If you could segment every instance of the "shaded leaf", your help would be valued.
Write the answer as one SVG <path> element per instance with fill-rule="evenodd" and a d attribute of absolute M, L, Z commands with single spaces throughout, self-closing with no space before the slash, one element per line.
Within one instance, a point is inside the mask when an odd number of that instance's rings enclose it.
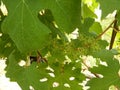
<path fill-rule="evenodd" d="M 4 2 L 6 5 L 8 9 L 8 14 L 9 12 L 8 16 L 3 23 L 2 28 L 3 32 L 8 33 L 13 41 L 14 41 L 16 45 L 20 51 L 26 53 L 24 52 L 29 52 L 29 51 L 37 49 L 43 47 L 43 46 L 45 43 L 46 37 L 47 37 L 49 32 L 51 32 L 42 24 L 41 24 L 37 18 L 37 13 L 35 12 L 38 12 L 41 8 L 39 4 L 40 3 L 39 0 L 38 0 L 34 2 L 30 1 L 28 2 L 27 0 L 25 1 L 18 0 L 16 1 L 12 1 L 15 3 L 12 3 L 12 2 L 8 0 L 4 0 Z"/>
<path fill-rule="evenodd" d="M 120 25 L 120 10 L 118 10 L 116 18 L 118 21 L 118 25 Z"/>
<path fill-rule="evenodd" d="M 40 12 L 38 15 L 39 20 L 48 27 L 51 31 L 52 37 L 55 38 L 57 37 L 58 34 L 60 38 L 65 41 L 68 41 L 67 38 L 64 33 L 60 30 L 59 29 L 55 22 L 55 20 L 52 14 L 51 10 L 47 9 L 45 9 L 41 11 Z M 41 13 L 41 14 L 40 15 L 40 13 Z"/>
<path fill-rule="evenodd" d="M 26 0 L 20 1 L 22 0 L 13 1 L 14 3 L 8 0 L 3 0 L 3 1 L 7 7 L 8 11 L 8 16 L 3 23 L 2 27 L 2 31 L 9 34 L 11 38 L 15 43 L 18 48 L 21 52 L 27 52 L 41 48 L 45 45 L 45 42 L 48 37 L 48 35 L 50 32 L 50 30 L 43 24 L 38 20 L 37 16 L 39 12 L 40 11 L 46 8 L 46 9 L 50 9 L 52 12 L 56 22 L 58 26 L 62 31 L 67 32 L 72 32 L 75 28 L 80 26 L 81 14 L 81 0 L 71 0 L 67 1 L 61 0 L 54 0 L 50 1 L 46 0 L 47 1 L 39 0 L 33 2 L 32 0 Z M 29 45 L 30 44 L 32 45 Z"/>
<path fill-rule="evenodd" d="M 106 1 L 102 0 L 97 0 L 100 4 L 100 6 L 102 10 L 102 16 L 103 18 L 108 15 L 108 14 L 113 12 L 115 10 L 120 10 L 120 6 L 119 8 L 120 3 L 119 0 L 104 0 Z"/>
<path fill-rule="evenodd" d="M 68 0 L 70 1 L 66 0 L 53 0 L 51 1 L 45 0 L 48 1 L 47 6 L 51 9 L 53 14 L 55 18 L 55 20 L 59 28 L 64 31 L 68 33 L 72 32 L 72 31 L 81 25 L 81 0 Z"/>
<path fill-rule="evenodd" d="M 87 34 L 90 28 L 93 24 L 94 23 L 94 19 L 90 18 L 85 18 L 84 22 L 82 26 L 82 33 L 83 31 L 86 35 Z"/>
<path fill-rule="evenodd" d="M 3 58 L 8 57 L 11 52 L 12 54 L 12 52 L 15 48 L 14 44 L 8 35 L 4 34 L 2 34 L 2 36 L 0 38 L 0 57 Z"/>

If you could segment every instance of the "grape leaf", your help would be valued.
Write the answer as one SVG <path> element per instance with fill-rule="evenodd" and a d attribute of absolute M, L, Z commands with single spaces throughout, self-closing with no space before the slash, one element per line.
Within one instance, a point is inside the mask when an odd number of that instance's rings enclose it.
<path fill-rule="evenodd" d="M 4 21 L 2 27 L 2 31 L 9 34 L 12 39 L 15 43 L 18 48 L 21 52 L 27 52 L 38 49 L 38 48 L 42 48 L 45 44 L 45 40 L 46 40 L 50 31 L 45 25 L 40 22 L 37 16 L 39 11 L 40 11 L 46 8 L 51 10 L 55 19 L 56 22 L 59 28 L 64 31 L 69 32 L 73 31 L 74 29 L 80 25 L 80 20 L 81 0 L 71 0 L 67 1 L 61 0 L 54 0 L 50 1 L 46 0 L 46 1 L 41 0 L 37 0 L 33 2 L 32 0 L 16 0 L 12 2 L 8 0 L 3 0 L 8 10 L 8 15 L 6 19 Z M 29 45 L 30 44 L 32 45 Z"/>
<path fill-rule="evenodd" d="M 59 28 L 55 26 L 55 20 L 52 14 L 51 10 L 47 9 L 45 9 L 45 10 L 41 11 L 41 13 L 44 11 L 44 13 L 43 14 L 39 14 L 38 15 L 39 20 L 48 27 L 51 31 L 52 37 L 55 37 L 53 38 L 57 37 L 58 34 L 60 38 L 65 41 L 68 41 L 67 38 L 64 33 L 60 30 L 59 29 Z"/>
<path fill-rule="evenodd" d="M 52 71 L 46 70 L 46 66 L 48 66 L 44 63 L 39 64 L 33 63 L 29 66 L 21 66 L 18 64 L 20 61 L 22 57 L 20 53 L 19 52 L 15 52 L 11 53 L 7 60 L 7 64 L 6 71 L 7 71 L 6 76 L 10 78 L 13 81 L 15 81 L 21 86 L 22 90 L 29 90 L 29 86 L 31 86 L 36 90 L 42 89 L 47 90 L 59 90 L 63 89 L 64 90 L 79 89 L 81 90 L 82 86 L 81 86 L 77 84 L 81 82 L 86 78 L 81 74 L 81 64 L 79 63 L 73 64 L 75 63 L 65 64 L 63 68 L 63 64 L 57 63 L 53 63 L 53 65 L 50 65 L 54 71 L 55 72 L 51 72 L 55 74 L 55 77 L 54 78 L 49 76 L 48 73 Z M 52 86 L 54 82 L 58 82 L 60 84 L 59 87 L 54 87 L 56 88 L 52 87 Z M 44 82 L 40 82 L 41 79 L 46 77 L 47 79 L 48 80 Z M 75 80 L 70 81 L 69 78 L 74 76 Z M 71 86 L 69 87 L 65 87 L 64 84 L 67 83 Z M 73 71 L 72 68 L 75 67 L 75 68 Z M 77 87 L 74 87 L 75 86 Z"/>
<path fill-rule="evenodd" d="M 118 10 L 116 18 L 118 21 L 118 25 L 120 25 L 120 10 Z"/>
<path fill-rule="evenodd" d="M 82 8 L 83 10 L 83 16 L 82 14 L 83 18 L 91 17 L 96 18 L 97 18 L 96 14 L 93 14 L 95 13 L 91 11 L 86 4 L 83 4 Z"/>
<path fill-rule="evenodd" d="M 102 32 L 102 28 L 100 24 L 101 23 L 96 22 L 95 21 L 91 27 L 90 27 L 89 31 L 98 35 L 99 34 Z M 96 30 L 96 28 L 97 28 L 97 29 Z"/>
<path fill-rule="evenodd" d="M 4 2 L 6 5 L 8 9 L 8 17 L 6 17 L 5 21 L 3 23 L 2 28 L 3 32 L 8 33 L 13 41 L 14 41 L 16 45 L 21 52 L 28 52 L 32 50 L 37 49 L 43 46 L 45 42 L 46 38 L 46 37 L 50 31 L 42 24 L 41 24 L 37 18 L 37 16 L 36 12 L 40 12 L 39 11 L 41 7 L 39 9 L 38 7 L 40 2 L 38 1 L 40 0 L 34 1 L 36 2 L 29 1 L 29 2 L 26 0 L 27 1 L 22 0 L 21 2 L 21 0 L 13 1 L 15 3 L 12 3 L 12 2 L 8 0 L 4 0 Z"/>
<path fill-rule="evenodd" d="M 17 81 L 17 83 L 21 86 L 22 90 L 29 90 L 29 86 L 31 86 L 36 90 L 41 90 L 41 89 L 45 90 L 49 90 L 51 84 L 51 88 L 52 87 L 51 83 L 49 86 L 48 82 L 40 82 L 40 78 L 41 79 L 48 76 L 46 72 L 45 74 L 45 70 L 44 66 L 45 67 L 43 64 L 41 67 L 37 68 L 35 67 L 37 66 L 36 63 L 34 63 L 29 66 L 27 66 L 23 67 L 18 65 L 18 62 L 21 60 L 17 57 L 15 56 L 19 53 L 11 53 L 7 61 L 7 65 L 6 69 L 7 71 L 6 75 L 8 78 L 9 76 L 12 81 Z"/>
<path fill-rule="evenodd" d="M 106 61 L 108 66 L 100 65 L 98 66 L 100 67 L 95 67 L 92 69 L 91 70 L 92 73 L 102 74 L 103 76 L 103 78 L 94 78 L 89 81 L 87 85 L 91 86 L 90 87 L 90 90 L 108 90 L 108 89 L 111 85 L 115 85 L 116 87 L 120 87 L 120 77 L 118 73 L 118 72 L 120 68 L 120 66 L 118 60 L 114 59 L 113 58 L 113 54 L 111 57 L 110 51 L 106 51 L 102 53 L 98 53 L 103 55 L 99 56 L 101 59 L 101 60 L 105 60 L 105 56 L 106 57 Z M 101 58 L 102 57 L 104 58 Z"/>
<path fill-rule="evenodd" d="M 20 67 L 18 64 L 19 59 L 17 62 L 15 57 L 14 54 L 11 54 L 8 60 L 9 60 L 9 61 L 8 65 L 6 69 L 7 71 L 6 76 L 11 78 L 12 81 L 17 81 L 17 83 L 21 86 L 22 90 L 28 90 L 29 88 L 29 86 L 31 86 L 36 90 L 42 89 L 47 90 L 62 90 L 60 89 L 67 90 L 71 90 L 71 88 L 74 89 L 81 89 L 81 86 L 79 85 L 78 84 L 79 79 L 74 80 L 75 81 L 71 81 L 69 80 L 70 74 L 68 73 L 71 73 L 67 70 L 65 70 L 65 74 L 62 74 L 60 71 L 59 75 L 58 75 L 54 78 L 50 79 L 50 77 L 47 82 L 40 82 L 39 80 L 44 77 L 48 77 L 46 72 L 45 74 L 43 70 L 42 70 L 43 68 L 43 66 L 41 70 L 40 68 L 42 67 L 36 68 L 36 64 L 32 64 L 31 66 L 27 67 Z M 78 70 L 74 71 L 71 75 L 78 75 L 79 73 L 79 78 L 81 78 L 81 80 L 85 79 L 83 77 L 83 76 L 81 77 L 80 72 L 80 70 L 78 74 Z M 57 88 L 55 87 L 54 89 L 52 86 L 53 83 L 58 81 L 60 84 L 61 85 Z M 70 83 L 68 84 L 72 87 L 69 88 L 64 86 L 65 83 Z M 58 68 L 55 70 L 59 71 Z M 14 64 L 14 68 L 12 67 Z M 73 68 L 71 67 L 69 66 L 69 68 Z M 77 87 L 74 87 L 75 86 Z"/>
<path fill-rule="evenodd" d="M 73 89 L 77 90 L 81 90 L 82 88 L 83 87 L 78 84 L 83 81 L 85 78 L 83 75 L 82 73 L 81 75 L 81 70 L 80 63 L 76 63 L 79 65 L 77 65 L 73 63 L 62 65 L 57 62 L 56 63 L 52 63 L 54 64 L 50 66 L 54 69 L 54 73 L 56 77 L 53 79 L 60 84 L 59 85 L 58 88 L 57 86 L 55 90 L 63 90 L 61 89 L 66 90 L 75 90 Z M 66 87 L 63 85 L 67 83 L 69 86 L 70 87 Z M 74 77 L 74 80 L 70 80 L 69 81 L 70 77 Z M 75 67 L 75 68 L 73 71 L 72 68 Z"/>
<path fill-rule="evenodd" d="M 53 0 L 51 1 L 46 0 L 46 2 L 49 1 L 48 2 L 47 6 L 50 7 L 50 8 L 52 11 L 55 18 L 56 24 L 57 22 L 58 27 L 60 27 L 60 29 L 64 31 L 69 33 L 73 31 L 75 31 L 73 30 L 80 26 L 81 22 L 81 0 L 68 0 L 70 1 L 66 0 Z"/>
<path fill-rule="evenodd" d="M 120 68 L 120 66 L 117 60 L 116 61 L 114 60 L 109 60 L 109 62 L 108 67 L 100 65 L 98 68 L 94 68 L 93 70 L 90 70 L 95 73 L 102 74 L 103 76 L 103 78 L 97 78 L 91 79 L 88 83 L 89 87 L 90 85 L 90 90 L 108 90 L 108 89 L 111 85 L 115 85 L 116 87 L 120 87 L 120 75 L 119 77 L 118 72 Z"/>
<path fill-rule="evenodd" d="M 94 21 L 94 19 L 90 18 L 85 18 L 84 22 L 82 26 L 82 33 L 83 31 L 86 35 L 86 32 L 89 32 L 90 27 L 93 25 Z"/>
<path fill-rule="evenodd" d="M 109 62 L 109 59 L 113 59 L 114 53 L 113 55 L 112 51 L 107 50 L 103 49 L 98 52 L 96 52 L 92 54 L 95 58 L 99 58 L 103 61 Z M 104 43 L 103 41 L 102 43 Z"/>
<path fill-rule="evenodd" d="M 113 12 L 115 10 L 120 10 L 120 6 L 119 8 L 120 3 L 119 0 L 97 0 L 100 4 L 100 6 L 102 10 L 102 16 L 103 18 L 108 15 L 108 14 Z"/>
<path fill-rule="evenodd" d="M 8 57 L 10 53 L 14 50 L 15 47 L 14 44 L 8 35 L 4 34 L 2 34 L 2 36 L 0 38 L 0 56 L 1 58 Z"/>
<path fill-rule="evenodd" d="M 73 30 L 80 26 L 81 22 L 81 0 L 68 0 L 70 1 L 64 0 L 54 0 L 50 1 L 46 0 L 46 1 L 44 0 L 44 1 L 43 5 L 46 6 L 44 7 L 51 10 L 53 15 L 56 22 L 56 23 L 60 29 L 60 30 L 64 30 L 62 31 L 69 33 L 73 31 L 75 31 Z"/>

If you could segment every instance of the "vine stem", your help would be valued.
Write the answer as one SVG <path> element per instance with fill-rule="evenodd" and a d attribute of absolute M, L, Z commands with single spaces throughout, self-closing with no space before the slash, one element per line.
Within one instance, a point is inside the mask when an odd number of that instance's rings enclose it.
<path fill-rule="evenodd" d="M 100 34 L 96 37 L 96 41 L 97 40 L 110 28 L 111 28 L 111 27 L 115 22 L 115 20 L 113 20 L 111 24 Z"/>
<path fill-rule="evenodd" d="M 112 49 L 114 42 L 117 32 L 118 31 L 113 30 L 115 29 L 118 30 L 117 21 L 118 20 L 115 20 L 113 28 L 112 34 L 110 42 L 109 50 Z"/>
<path fill-rule="evenodd" d="M 110 43 L 109 50 L 112 49 L 115 39 L 116 35 L 119 30 L 118 25 L 118 21 L 116 17 L 117 17 L 117 13 L 116 12 L 115 18 L 115 22 L 114 22 L 112 34 Z"/>

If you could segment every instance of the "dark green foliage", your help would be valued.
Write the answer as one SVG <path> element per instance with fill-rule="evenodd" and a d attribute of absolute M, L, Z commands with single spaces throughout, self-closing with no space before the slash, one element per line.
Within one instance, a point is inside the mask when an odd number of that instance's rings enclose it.
<path fill-rule="evenodd" d="M 0 22 L 0 58 L 7 58 L 6 62 L 7 66 L 5 70 L 7 71 L 5 76 L 10 77 L 11 81 L 16 81 L 20 86 L 24 90 L 29 90 L 30 85 L 36 90 L 83 90 L 81 83 L 87 78 L 86 75 L 82 74 L 82 70 L 84 72 L 83 66 L 84 62 L 83 56 L 88 56 L 90 55 L 96 59 L 96 63 L 98 59 L 98 66 L 99 67 L 93 67 L 92 69 L 86 68 L 94 74 L 99 74 L 103 75 L 103 78 L 98 78 L 98 77 L 90 79 L 90 80 L 86 85 L 90 86 L 90 90 L 108 90 L 111 85 L 113 85 L 120 89 L 120 81 L 118 72 L 120 68 L 117 58 L 116 60 L 114 57 L 116 53 L 113 53 L 113 50 L 108 50 L 105 48 L 109 45 L 106 40 L 102 40 L 99 36 L 99 40 L 97 37 L 103 31 L 101 23 L 96 21 L 97 16 L 94 12 L 98 5 L 98 4 L 95 0 L 91 0 L 92 4 L 91 5 L 87 4 L 88 0 L 28 0 L 3 0 L 3 2 L 6 6 L 8 11 L 8 15 L 4 17 L 2 10 L 0 10 L 1 21 Z M 118 15 L 116 18 L 118 21 L 118 26 L 120 21 L 119 0 L 97 0 L 100 4 L 102 11 L 102 15 L 104 18 L 107 14 L 111 13 L 115 10 L 117 10 Z M 19 64 L 21 60 L 25 61 L 25 65 L 21 66 Z M 101 65 L 99 62 L 103 61 L 107 63 L 107 66 Z M 30 65 L 30 60 L 33 55 L 35 60 Z M 78 29 L 77 33 L 73 33 L 76 29 Z M 72 33 L 76 38 L 70 36 Z M 46 81 L 41 82 L 45 77 Z M 71 76 L 75 79 L 70 80 Z M 50 69 L 46 68 L 50 67 Z"/>

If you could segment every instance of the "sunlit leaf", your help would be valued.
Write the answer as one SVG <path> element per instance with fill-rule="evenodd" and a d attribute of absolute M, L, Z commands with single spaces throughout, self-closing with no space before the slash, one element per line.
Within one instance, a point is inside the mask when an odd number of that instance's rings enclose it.
<path fill-rule="evenodd" d="M 17 83 L 21 86 L 22 90 L 29 90 L 29 86 L 31 86 L 36 90 L 42 89 L 47 90 L 49 89 L 46 89 L 50 87 L 46 86 L 47 84 L 46 82 L 42 83 L 41 81 L 40 83 L 40 79 L 45 78 L 43 77 L 47 77 L 47 72 L 45 75 L 44 71 L 45 71 L 43 67 L 40 71 L 39 68 L 36 68 L 36 64 L 34 62 L 31 66 L 27 66 L 23 67 L 18 64 L 20 61 L 15 55 L 18 55 L 13 53 L 9 56 L 7 63 L 8 62 L 9 62 L 7 67 L 6 68 L 7 71 L 6 76 L 11 78 L 12 81 L 17 81 Z"/>
<path fill-rule="evenodd" d="M 87 85 L 91 86 L 90 87 L 90 90 L 108 90 L 108 89 L 111 85 L 115 85 L 116 87 L 120 87 L 120 77 L 118 72 L 119 72 L 120 67 L 119 62 L 115 59 L 113 59 L 113 53 L 110 51 L 104 50 L 101 52 L 96 54 L 95 56 L 96 58 L 100 58 L 100 59 L 105 61 L 107 62 L 107 66 L 101 65 L 98 66 L 100 67 L 93 67 L 95 68 L 91 69 L 91 72 L 98 74 L 104 75 L 103 76 L 103 78 L 94 78 L 89 81 Z"/>
<path fill-rule="evenodd" d="M 95 13 L 91 11 L 86 4 L 83 4 L 82 8 L 83 10 L 83 18 L 92 17 L 97 18 L 96 14 L 93 14 Z"/>
<path fill-rule="evenodd" d="M 101 65 L 97 68 L 92 69 L 91 71 L 98 74 L 102 74 L 103 76 L 103 78 L 94 78 L 89 81 L 88 84 L 90 87 L 90 89 L 88 90 L 108 90 L 108 88 L 112 85 L 114 85 L 119 88 L 120 86 L 120 77 L 118 73 L 118 72 L 120 68 L 120 66 L 117 60 L 113 60 L 109 59 L 109 61 L 108 66 L 103 66 Z"/>
<path fill-rule="evenodd" d="M 92 26 L 91 26 L 89 31 L 95 34 L 100 34 L 102 32 L 102 28 L 100 24 L 101 23 L 96 22 L 95 23 L 94 22 Z M 97 29 L 96 30 L 96 28 L 97 28 Z"/>

